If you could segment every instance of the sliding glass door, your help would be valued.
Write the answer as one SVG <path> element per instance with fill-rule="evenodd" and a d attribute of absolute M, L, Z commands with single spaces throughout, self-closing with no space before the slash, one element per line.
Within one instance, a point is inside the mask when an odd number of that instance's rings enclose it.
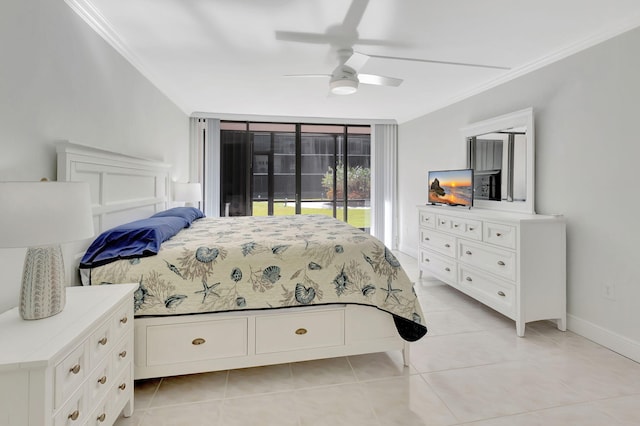
<path fill-rule="evenodd" d="M 231 215 L 253 215 L 322 214 L 332 216 L 365 230 L 370 228 L 370 126 L 321 125 L 276 123 L 228 122 L 222 121 L 221 126 L 221 210 Z"/>

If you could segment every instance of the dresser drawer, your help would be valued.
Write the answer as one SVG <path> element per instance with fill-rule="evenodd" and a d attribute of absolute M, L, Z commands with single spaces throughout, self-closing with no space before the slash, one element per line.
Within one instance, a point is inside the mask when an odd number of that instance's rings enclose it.
<path fill-rule="evenodd" d="M 147 366 L 223 358 L 247 355 L 247 321 L 245 317 L 234 319 L 198 321 L 186 323 L 152 326 L 147 327 Z M 221 341 L 225 341 L 224 346 L 216 343 Z"/>
<path fill-rule="evenodd" d="M 422 226 L 429 228 L 435 228 L 436 226 L 436 217 L 435 213 L 426 212 L 424 211 L 420 211 L 419 218 L 419 225 Z"/>
<path fill-rule="evenodd" d="M 516 277 L 516 253 L 514 252 L 488 246 L 464 240 L 459 240 L 458 245 L 458 259 L 463 262 L 480 268 L 484 271 L 490 272 L 510 280 L 515 281 Z"/>
<path fill-rule="evenodd" d="M 457 276 L 456 263 L 454 259 L 444 257 L 440 256 L 433 252 L 426 250 L 420 250 L 420 256 L 421 266 L 443 281 L 450 283 L 457 283 Z"/>
<path fill-rule="evenodd" d="M 110 358 L 105 358 L 89 375 L 86 385 L 87 386 L 86 390 L 89 406 L 93 406 L 101 400 L 106 394 L 108 390 L 113 384 L 115 377 L 115 375 L 111 367 Z"/>
<path fill-rule="evenodd" d="M 456 246 L 455 242 L 456 238 L 455 236 L 424 229 L 420 229 L 421 243 L 424 247 L 454 258 L 456 257 Z"/>
<path fill-rule="evenodd" d="M 56 365 L 54 374 L 55 376 L 54 382 L 55 390 L 55 408 L 60 407 L 67 399 L 70 395 L 78 389 L 90 371 L 89 362 L 88 347 L 86 342 L 75 349 Z"/>
<path fill-rule="evenodd" d="M 344 345 L 344 310 L 331 310 L 319 312 L 307 312 L 294 315 L 268 315 L 256 317 L 256 354 L 305 349 Z"/>
<path fill-rule="evenodd" d="M 489 222 L 484 222 L 484 240 L 485 242 L 512 249 L 516 249 L 516 227 L 504 224 L 500 224 Z"/>
<path fill-rule="evenodd" d="M 463 237 L 481 241 L 483 228 L 481 221 L 451 216 L 437 215 L 437 229 L 445 232 L 449 232 Z"/>
<path fill-rule="evenodd" d="M 471 268 L 459 266 L 459 285 L 477 299 L 500 312 L 510 317 L 515 316 L 515 304 L 516 292 L 515 285 L 493 278 Z"/>

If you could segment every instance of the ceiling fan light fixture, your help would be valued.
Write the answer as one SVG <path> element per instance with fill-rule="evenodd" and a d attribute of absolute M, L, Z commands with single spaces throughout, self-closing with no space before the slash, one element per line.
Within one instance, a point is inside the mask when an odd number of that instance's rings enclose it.
<path fill-rule="evenodd" d="M 335 79 L 330 82 L 330 89 L 331 93 L 338 95 L 347 95 L 352 94 L 356 92 L 358 88 L 358 81 L 353 79 Z"/>

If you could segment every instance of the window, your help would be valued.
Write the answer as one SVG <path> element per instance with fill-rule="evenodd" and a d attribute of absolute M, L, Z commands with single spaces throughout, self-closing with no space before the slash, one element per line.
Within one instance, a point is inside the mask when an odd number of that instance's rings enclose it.
<path fill-rule="evenodd" d="M 371 126 L 356 126 L 220 121 L 221 170 L 221 212 L 226 212 L 230 215 L 253 215 L 324 214 L 332 216 L 368 231 L 370 226 L 371 138 Z"/>

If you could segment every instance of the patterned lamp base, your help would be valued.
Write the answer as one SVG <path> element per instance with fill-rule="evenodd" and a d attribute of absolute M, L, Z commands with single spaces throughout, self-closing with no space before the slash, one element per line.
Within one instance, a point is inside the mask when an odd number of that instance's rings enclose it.
<path fill-rule="evenodd" d="M 52 316 L 62 311 L 66 302 L 65 295 L 65 278 L 62 252 L 60 245 L 28 248 L 25 259 L 20 299 L 20 314 L 23 319 L 28 320 L 40 319 Z"/>

